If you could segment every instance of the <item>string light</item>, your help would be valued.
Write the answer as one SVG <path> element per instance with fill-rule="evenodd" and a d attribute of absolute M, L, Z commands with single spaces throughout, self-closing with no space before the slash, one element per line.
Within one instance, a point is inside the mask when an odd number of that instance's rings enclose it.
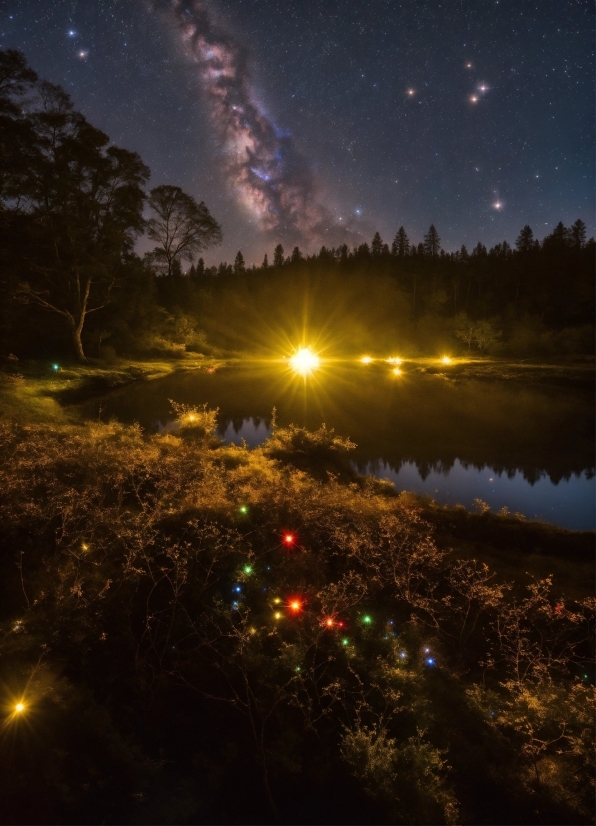
<path fill-rule="evenodd" d="M 372 617 L 368 615 L 364 615 L 362 618 L 362 622 L 367 625 L 371 624 L 372 622 Z"/>
<path fill-rule="evenodd" d="M 279 620 L 282 616 L 283 615 L 279 612 L 277 612 L 274 614 L 274 618 L 277 620 Z"/>
<path fill-rule="evenodd" d="M 344 638 L 343 640 L 342 638 L 342 645 L 344 646 L 348 646 L 349 644 L 349 640 L 348 638 Z"/>
<path fill-rule="evenodd" d="M 252 574 L 253 570 L 252 566 L 249 565 L 245 565 L 243 569 L 243 572 L 247 575 L 248 575 Z"/>
<path fill-rule="evenodd" d="M 433 658 L 427 658 L 426 663 L 430 666 L 434 665 L 435 662 Z"/>
<path fill-rule="evenodd" d="M 294 544 L 295 540 L 295 538 L 293 534 L 289 533 L 284 536 L 284 540 L 285 544 L 290 545 Z"/>
<path fill-rule="evenodd" d="M 277 597 L 273 599 L 274 604 L 279 604 L 281 601 L 282 600 L 278 597 Z"/>
<path fill-rule="evenodd" d="M 302 601 L 298 599 L 294 599 L 289 602 L 289 607 L 292 612 L 297 613 L 301 611 L 303 606 Z"/>
<path fill-rule="evenodd" d="M 248 510 L 248 508 L 246 505 L 242 505 L 239 509 L 240 513 L 245 514 L 247 514 Z"/>
<path fill-rule="evenodd" d="M 59 371 L 60 367 L 58 364 L 54 364 L 53 366 L 52 364 L 52 369 L 55 371 Z"/>

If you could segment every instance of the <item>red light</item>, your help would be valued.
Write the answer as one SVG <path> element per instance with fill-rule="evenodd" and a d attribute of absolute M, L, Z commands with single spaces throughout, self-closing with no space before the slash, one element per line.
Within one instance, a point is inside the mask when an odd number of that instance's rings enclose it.
<path fill-rule="evenodd" d="M 290 601 L 289 606 L 290 610 L 296 613 L 302 610 L 302 603 L 299 599 L 295 599 Z"/>
<path fill-rule="evenodd" d="M 295 539 L 294 535 L 290 534 L 286 534 L 284 538 L 284 542 L 289 545 L 293 544 L 295 540 Z"/>

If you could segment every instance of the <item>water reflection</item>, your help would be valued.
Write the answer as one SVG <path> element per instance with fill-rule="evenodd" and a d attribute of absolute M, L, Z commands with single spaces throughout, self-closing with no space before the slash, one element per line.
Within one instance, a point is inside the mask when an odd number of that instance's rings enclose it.
<path fill-rule="evenodd" d="M 292 423 L 316 430 L 323 422 L 358 445 L 353 457 L 357 470 L 395 479 L 397 485 L 469 505 L 475 497 L 483 498 L 496 510 L 503 506 L 571 527 L 594 527 L 594 405 L 591 393 L 513 382 L 450 381 L 447 377 L 415 374 L 404 364 L 401 376 L 395 377 L 387 365 L 347 366 L 333 364 L 305 380 L 279 365 L 242 365 L 209 374 L 205 371 L 179 374 L 117 391 L 102 401 L 103 418 L 114 415 L 122 421 L 139 421 L 148 431 L 173 419 L 169 398 L 182 403 L 219 407 L 218 425 L 224 439 L 239 443 L 243 437 L 252 448 L 267 438 L 274 406 L 280 427 Z M 494 478 L 494 491 L 483 489 L 490 477 Z M 90 414 L 97 416 L 97 404 Z"/>
<path fill-rule="evenodd" d="M 531 519 L 536 519 L 575 530 L 591 530 L 595 529 L 594 498 L 596 489 L 593 470 L 565 474 L 563 478 L 553 482 L 546 473 L 535 470 L 531 472 L 511 468 L 501 471 L 483 464 L 479 466 L 459 460 L 434 462 L 406 460 L 394 464 L 378 459 L 365 462 L 353 462 L 355 469 L 361 473 L 391 480 L 398 490 L 406 490 L 428 495 L 440 504 L 451 505 L 460 504 L 470 510 L 474 509 L 474 499 L 481 498 L 495 513 L 505 507 L 512 513 L 519 512 Z M 258 417 L 248 417 L 221 424 L 217 432 L 225 442 L 239 445 L 245 442 L 252 448 L 264 442 L 271 431 L 270 424 Z"/>

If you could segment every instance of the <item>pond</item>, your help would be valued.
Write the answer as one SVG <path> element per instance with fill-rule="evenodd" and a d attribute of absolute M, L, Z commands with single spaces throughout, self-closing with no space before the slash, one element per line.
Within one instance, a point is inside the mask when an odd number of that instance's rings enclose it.
<path fill-rule="evenodd" d="M 592 530 L 595 526 L 594 434 L 594 406 L 592 393 L 570 387 L 535 385 L 520 381 L 454 381 L 446 374 L 433 375 L 404 366 L 399 376 L 387 364 L 351 365 L 339 362 L 329 363 L 305 379 L 291 372 L 284 363 L 246 363 L 218 369 L 173 374 L 165 378 L 121 389 L 101 400 L 101 419 L 114 417 L 124 422 L 138 421 L 148 431 L 167 427 L 175 419 L 169 401 L 218 408 L 219 433 L 226 441 L 240 443 L 243 438 L 252 448 L 268 438 L 274 407 L 279 427 L 293 423 L 316 430 L 323 423 L 358 444 L 352 455 L 356 470 L 392 480 L 398 488 L 428 494 L 441 504 L 461 504 L 472 510 L 475 497 L 483 500 L 495 511 L 503 508 L 570 529 Z M 97 417 L 97 401 L 87 409 Z"/>

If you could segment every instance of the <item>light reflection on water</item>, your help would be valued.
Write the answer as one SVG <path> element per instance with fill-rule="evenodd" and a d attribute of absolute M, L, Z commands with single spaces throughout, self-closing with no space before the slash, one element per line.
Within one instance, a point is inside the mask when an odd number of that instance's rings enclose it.
<path fill-rule="evenodd" d="M 499 472 L 487 466 L 479 468 L 456 459 L 452 466 L 419 468 L 414 461 L 404 461 L 398 469 L 381 460 L 373 461 L 355 466 L 358 472 L 388 479 L 394 483 L 397 490 L 405 490 L 428 495 L 440 504 L 452 505 L 461 504 L 470 510 L 474 510 L 474 499 L 481 498 L 495 512 L 506 506 L 512 514 L 519 511 L 529 519 L 535 519 L 575 530 L 593 530 L 596 526 L 595 504 L 596 490 L 596 479 L 585 471 L 573 474 L 555 484 L 543 472 L 536 481 L 528 481 L 521 471 Z M 244 440 L 251 449 L 266 441 L 271 431 L 262 419 L 249 417 L 221 428 L 218 433 L 225 442 L 240 445 Z"/>

